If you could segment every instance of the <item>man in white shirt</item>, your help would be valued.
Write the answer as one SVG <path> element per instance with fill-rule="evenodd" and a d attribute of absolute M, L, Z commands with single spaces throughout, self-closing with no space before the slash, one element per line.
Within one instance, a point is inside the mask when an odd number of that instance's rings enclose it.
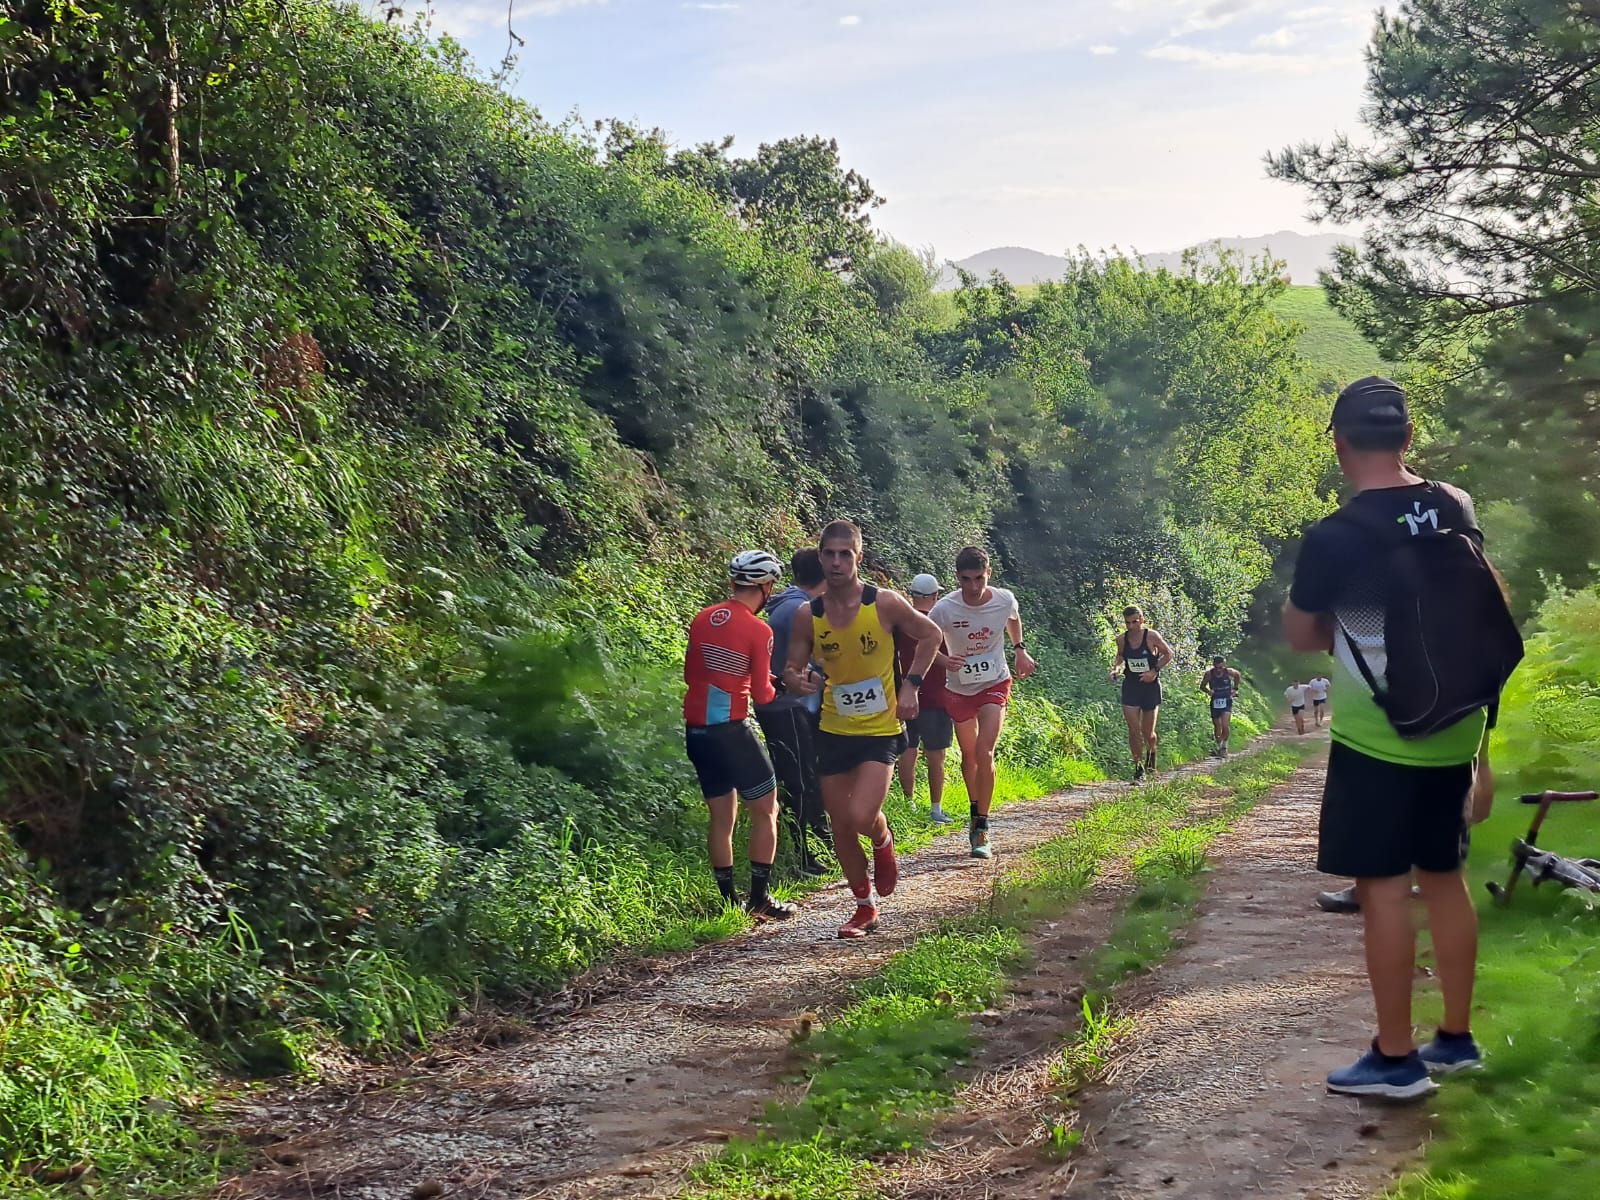
<path fill-rule="evenodd" d="M 1306 683 L 1307 695 L 1311 701 L 1315 727 L 1319 728 L 1324 724 L 1331 682 L 1327 677 L 1319 676 L 1311 679 Z"/>
<path fill-rule="evenodd" d="M 990 587 L 990 556 L 980 547 L 969 546 L 960 551 L 955 563 L 959 590 L 943 597 L 928 614 L 944 635 L 945 648 L 952 661 L 946 676 L 944 706 L 954 723 L 971 810 L 969 841 L 972 857 L 991 858 L 988 817 L 995 786 L 995 748 L 1003 725 L 1013 677 L 1004 653 L 1007 634 L 1013 644 L 1017 679 L 1026 679 L 1037 665 L 1024 648 L 1019 610 L 1014 594 L 1007 589 Z"/>
<path fill-rule="evenodd" d="M 1295 681 L 1285 690 L 1284 694 L 1289 703 L 1298 733 L 1303 735 L 1306 731 L 1305 718 L 1305 709 L 1307 702 L 1307 685 Z"/>

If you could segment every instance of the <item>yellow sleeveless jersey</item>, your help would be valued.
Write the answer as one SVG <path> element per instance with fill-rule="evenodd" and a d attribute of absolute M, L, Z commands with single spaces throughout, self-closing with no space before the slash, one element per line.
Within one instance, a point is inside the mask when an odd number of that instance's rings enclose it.
<path fill-rule="evenodd" d="M 893 640 L 879 618 L 876 586 L 864 585 L 859 613 L 848 627 L 835 630 L 828 619 L 822 596 L 812 601 L 813 656 L 823 664 L 826 677 L 819 728 L 829 733 L 862 736 L 893 736 L 904 732 L 896 713 Z"/>

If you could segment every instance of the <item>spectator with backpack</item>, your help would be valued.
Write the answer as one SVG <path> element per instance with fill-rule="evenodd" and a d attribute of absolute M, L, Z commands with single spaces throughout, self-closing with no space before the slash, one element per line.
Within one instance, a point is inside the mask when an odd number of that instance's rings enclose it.
<path fill-rule="evenodd" d="M 1319 828 L 1318 870 L 1355 878 L 1378 1029 L 1370 1050 L 1352 1065 L 1329 1073 L 1329 1091 L 1415 1100 L 1435 1090 L 1429 1076 L 1481 1065 L 1469 1022 L 1477 952 L 1476 914 L 1462 873 L 1466 804 L 1476 782 L 1487 784 L 1486 731 L 1504 682 L 1521 657 L 1522 645 L 1497 576 L 1483 555 L 1472 501 L 1464 491 L 1416 476 L 1404 463 L 1413 432 L 1405 392 L 1391 380 L 1368 376 L 1339 393 L 1329 426 L 1342 472 L 1355 493 L 1336 513 L 1307 530 L 1282 620 L 1294 649 L 1332 653 L 1334 679 L 1346 696 L 1331 720 L 1331 746 Z M 1427 910 L 1445 1010 L 1437 1035 L 1419 1051 L 1414 1041 L 1411 1012 L 1416 938 L 1408 908 L 1413 872 Z"/>

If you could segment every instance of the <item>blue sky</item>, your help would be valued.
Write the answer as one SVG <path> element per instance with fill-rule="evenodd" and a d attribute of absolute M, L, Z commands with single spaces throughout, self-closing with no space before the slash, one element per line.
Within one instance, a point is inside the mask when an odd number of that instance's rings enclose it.
<path fill-rule="evenodd" d="M 511 0 L 511 26 L 525 39 L 511 87 L 548 116 L 620 117 L 663 128 L 684 145 L 732 133 L 743 153 L 779 136 L 813 133 L 836 137 L 847 160 L 890 201 L 877 215 L 879 228 L 952 259 L 1007 243 L 1058 253 L 1079 245 L 1161 252 L 1214 236 L 1255 235 L 1288 228 L 1311 232 L 1303 194 L 1264 177 L 1263 151 L 1358 128 L 1365 47 L 1375 15 L 1367 0 L 805 0 Z M 506 49 L 507 0 L 432 0 L 432 27 L 462 40 L 486 69 L 496 65 Z"/>

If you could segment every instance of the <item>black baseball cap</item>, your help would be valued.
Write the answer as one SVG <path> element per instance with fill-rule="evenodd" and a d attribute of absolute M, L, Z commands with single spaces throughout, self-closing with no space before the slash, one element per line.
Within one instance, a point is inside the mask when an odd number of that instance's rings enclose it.
<path fill-rule="evenodd" d="M 1405 391 L 1393 380 L 1378 376 L 1368 376 L 1348 385 L 1337 397 L 1327 429 L 1362 429 L 1369 430 L 1402 429 L 1411 421 Z"/>

